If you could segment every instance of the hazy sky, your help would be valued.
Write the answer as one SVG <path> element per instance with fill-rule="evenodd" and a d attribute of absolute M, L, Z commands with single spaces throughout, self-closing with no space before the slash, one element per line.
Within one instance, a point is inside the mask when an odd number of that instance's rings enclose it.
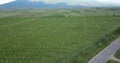
<path fill-rule="evenodd" d="M 28 1 L 39 2 L 39 1 L 49 4 L 53 4 L 64 3 L 68 5 L 78 5 L 91 6 L 120 6 L 120 0 L 30 0 Z M 0 4 L 3 4 L 8 3 L 16 0 L 0 0 Z"/>

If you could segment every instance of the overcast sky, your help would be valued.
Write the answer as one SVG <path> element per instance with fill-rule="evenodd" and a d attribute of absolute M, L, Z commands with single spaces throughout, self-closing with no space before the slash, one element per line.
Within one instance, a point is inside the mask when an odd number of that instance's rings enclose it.
<path fill-rule="evenodd" d="M 34 2 L 40 2 L 38 1 L 43 2 L 49 4 L 53 4 L 64 3 L 68 5 L 75 5 L 73 6 L 78 5 L 91 6 L 120 6 L 120 0 L 28 0 Z M 15 1 L 16 0 L 0 0 L 0 3 L 1 5 L 4 4 Z"/>

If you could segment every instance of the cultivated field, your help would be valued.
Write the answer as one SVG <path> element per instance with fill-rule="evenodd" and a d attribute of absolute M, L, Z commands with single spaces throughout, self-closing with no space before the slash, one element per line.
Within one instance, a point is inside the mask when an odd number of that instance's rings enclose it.
<path fill-rule="evenodd" d="M 91 45 L 97 42 L 102 37 L 106 34 L 112 32 L 112 31 L 117 29 L 120 25 L 120 17 L 118 16 L 113 16 L 115 13 L 115 15 L 118 14 L 118 11 L 114 12 L 110 10 L 99 10 L 93 9 L 95 10 L 89 9 L 73 9 L 75 10 L 69 9 L 63 9 L 60 11 L 56 9 L 52 10 L 46 9 L 48 10 L 43 9 L 41 10 L 16 10 L 10 10 L 10 13 L 9 10 L 4 11 L 0 11 L 0 63 L 56 63 L 65 59 L 65 58 L 73 56 L 75 54 L 80 51 L 83 51 Z M 87 57 L 84 57 L 84 59 L 87 59 Z M 9 14 L 9 16 L 7 15 L 5 14 Z M 88 53 L 91 54 L 93 53 Z"/>

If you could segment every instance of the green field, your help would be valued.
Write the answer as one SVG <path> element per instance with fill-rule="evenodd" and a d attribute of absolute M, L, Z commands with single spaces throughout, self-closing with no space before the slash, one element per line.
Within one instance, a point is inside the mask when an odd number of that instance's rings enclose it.
<path fill-rule="evenodd" d="M 101 10 L 92 10 L 94 11 L 93 13 L 91 9 L 89 11 L 81 10 L 63 10 L 54 12 L 55 10 L 54 11 L 50 10 L 45 11 L 43 10 L 32 10 L 26 11 L 28 10 L 22 11 L 17 11 L 19 10 L 13 11 L 5 11 L 2 14 L 0 18 L 0 63 L 55 63 L 61 59 L 68 57 L 70 57 L 79 51 L 83 51 L 84 49 L 97 42 L 100 38 L 104 36 L 105 34 L 110 33 L 114 30 L 116 30 L 120 25 L 120 17 L 116 17 L 112 15 L 114 14 L 118 14 L 116 10 L 116 12 Z M 6 16 L 6 14 L 8 14 L 11 16 Z M 3 11 L 0 11 L 1 12 L 3 12 Z M 91 54 L 93 53 L 88 53 Z"/>

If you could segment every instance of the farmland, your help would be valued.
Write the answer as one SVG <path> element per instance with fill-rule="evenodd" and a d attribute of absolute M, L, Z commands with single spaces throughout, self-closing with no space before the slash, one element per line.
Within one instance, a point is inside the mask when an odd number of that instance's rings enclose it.
<path fill-rule="evenodd" d="M 6 10 L 0 11 L 0 63 L 57 63 L 58 61 L 62 61 L 62 59 L 73 56 L 75 54 L 80 51 L 86 52 L 83 50 L 87 48 L 91 45 L 97 42 L 102 37 L 106 34 L 111 33 L 112 31 L 117 29 L 120 25 L 120 18 L 118 15 L 120 15 L 119 12 L 120 10 L 115 11 L 115 12 L 109 10 L 105 10 L 87 9 L 73 9 L 75 10 L 69 9 L 59 9 L 61 10 L 53 9 L 52 10 L 46 9 L 48 10 L 42 9 L 43 10 L 38 9 L 40 10 Z M 85 61 L 88 61 L 88 58 L 86 57 L 83 58 L 86 59 L 83 63 L 85 63 Z M 93 56 L 93 53 L 89 53 L 90 55 L 92 54 Z M 113 16 L 113 15 L 117 15 L 117 16 Z"/>

